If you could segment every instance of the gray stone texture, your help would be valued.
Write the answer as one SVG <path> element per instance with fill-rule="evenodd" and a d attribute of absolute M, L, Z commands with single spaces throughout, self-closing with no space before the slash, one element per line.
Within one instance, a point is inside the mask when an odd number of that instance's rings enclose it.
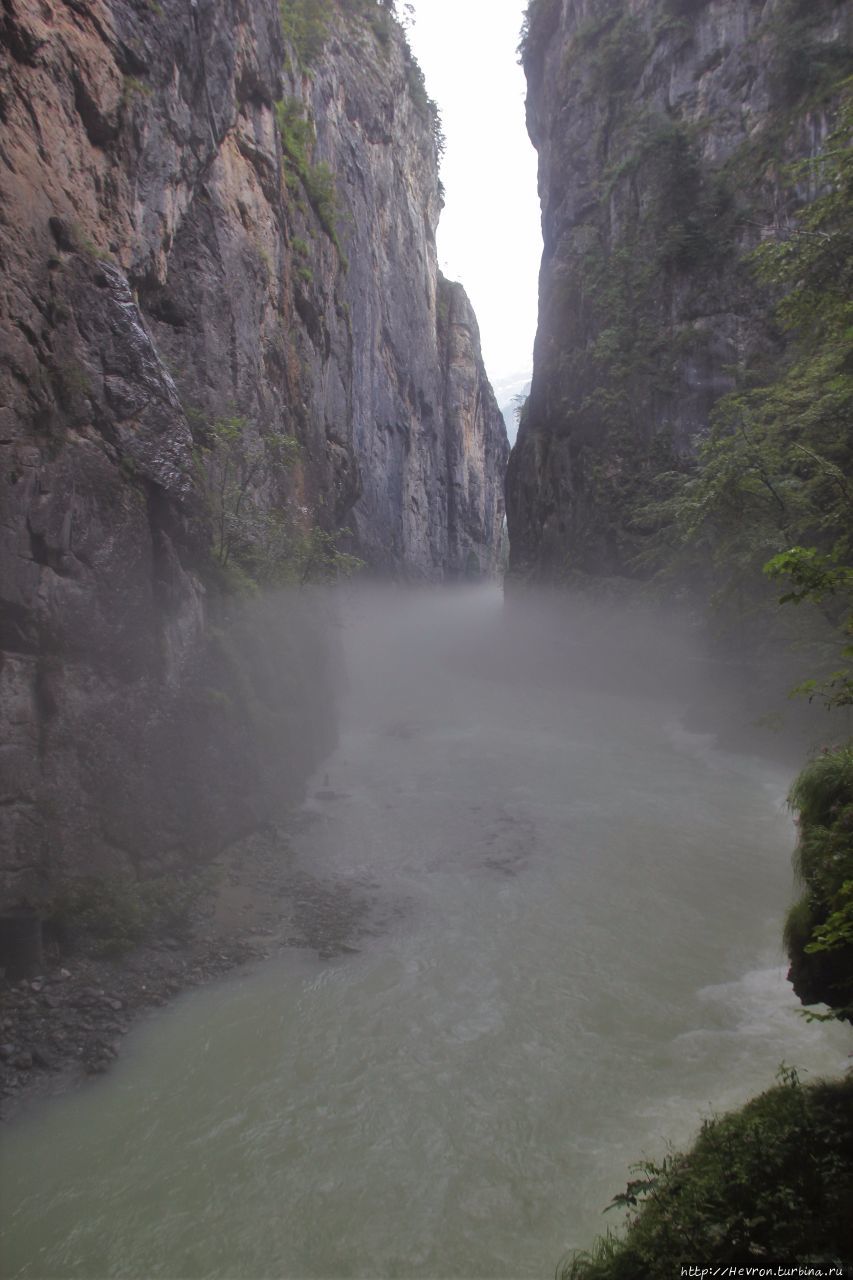
<path fill-rule="evenodd" d="M 0 255 L 2 266 L 0 386 L 0 717 L 0 890 L 6 903 L 39 903 L 57 879 L 79 871 L 149 873 L 205 862 L 231 840 L 278 817 L 333 739 L 334 655 L 326 603 L 296 589 L 253 600 L 222 592 L 210 575 L 211 511 L 204 499 L 202 447 L 219 419 L 238 415 L 254 455 L 267 460 L 252 477 L 253 506 L 332 532 L 349 527 L 349 548 L 396 578 L 435 581 L 460 577 L 472 561 L 493 569 L 500 539 L 506 435 L 479 357 L 476 323 L 462 291 L 439 281 L 433 237 L 441 201 L 431 117 L 411 96 L 408 49 L 396 23 L 383 43 L 361 17 L 334 5 L 325 49 L 308 75 L 283 41 L 277 0 L 8 0 L 0 17 Z M 307 161 L 330 166 L 336 187 L 337 237 L 331 236 L 279 140 L 276 102 L 301 102 L 317 133 Z M 283 469 L 270 442 L 278 434 L 299 440 L 299 461 Z"/>
<path fill-rule="evenodd" d="M 792 178 L 786 166 L 819 153 L 832 122 L 833 95 L 821 94 L 819 75 L 849 55 L 853 7 L 846 0 L 535 0 L 526 59 L 528 127 L 538 153 L 544 248 L 540 282 L 540 314 L 530 398 L 507 474 L 507 503 L 512 569 L 520 576 L 549 579 L 570 573 L 622 574 L 635 572 L 619 530 L 619 492 L 634 483 L 637 468 L 662 439 L 676 457 L 690 455 L 708 430 L 713 405 L 735 386 L 735 370 L 756 372 L 780 344 L 772 319 L 773 300 L 744 261 L 764 237 L 789 234 L 793 212 L 815 194 L 807 174 Z M 584 260 L 593 251 L 605 262 L 627 246 L 631 269 L 651 268 L 636 313 L 656 338 L 647 344 L 647 363 L 622 376 L 619 431 L 606 400 L 615 383 L 602 352 L 623 318 L 603 298 L 583 294 Z M 674 220 L 683 205 L 683 250 L 663 262 L 656 236 L 666 220 L 665 199 Z M 685 181 L 662 197 L 660 156 L 683 140 Z M 605 47 L 619 19 L 633 24 L 617 53 Z M 696 230 L 713 245 L 701 255 L 687 238 Z M 630 338 L 622 334 L 622 348 L 631 360 Z M 610 492 L 614 509 L 601 510 Z"/>

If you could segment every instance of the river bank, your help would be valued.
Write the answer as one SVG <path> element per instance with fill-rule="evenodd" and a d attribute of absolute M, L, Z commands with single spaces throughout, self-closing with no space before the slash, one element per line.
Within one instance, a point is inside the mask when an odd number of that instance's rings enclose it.
<path fill-rule="evenodd" d="M 123 1038 L 138 1021 L 186 991 L 219 980 L 233 970 L 267 958 L 286 947 L 314 950 L 322 960 L 356 950 L 355 942 L 366 927 L 370 905 L 348 885 L 317 879 L 296 869 L 289 839 L 313 819 L 310 810 L 294 815 L 290 829 L 257 833 L 232 847 L 215 863 L 213 882 L 194 905 L 186 931 L 149 938 L 127 954 L 108 958 L 76 953 L 54 955 L 42 974 L 15 982 L 0 979 L 0 1120 L 13 1119 L 44 1097 L 57 1096 L 107 1072 L 120 1053 Z"/>

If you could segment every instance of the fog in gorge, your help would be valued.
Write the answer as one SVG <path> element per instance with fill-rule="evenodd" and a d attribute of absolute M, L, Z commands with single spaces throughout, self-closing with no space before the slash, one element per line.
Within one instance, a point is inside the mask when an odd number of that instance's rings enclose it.
<path fill-rule="evenodd" d="M 715 670 L 673 616 L 625 606 L 560 601 L 486 586 L 415 590 L 352 586 L 337 621 L 345 676 L 338 746 L 320 766 L 277 845 L 295 890 L 279 907 L 290 922 L 289 946 L 221 983 L 187 995 L 137 1025 L 109 1077 L 39 1108 L 10 1126 L 2 1158 L 5 1275 L 25 1277 L 529 1277 L 550 1275 L 559 1257 L 609 1225 L 600 1215 L 635 1161 L 689 1140 L 704 1115 L 733 1105 L 769 1084 L 783 1059 L 809 1078 L 843 1067 L 847 1041 L 839 1030 L 806 1025 L 785 979 L 780 922 L 790 898 L 793 828 L 784 803 L 790 772 L 768 756 L 721 747 L 699 722 L 697 707 L 715 705 Z"/>

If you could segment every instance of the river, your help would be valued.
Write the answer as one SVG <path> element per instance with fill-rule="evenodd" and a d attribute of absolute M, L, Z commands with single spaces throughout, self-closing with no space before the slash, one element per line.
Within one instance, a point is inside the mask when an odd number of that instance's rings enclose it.
<path fill-rule="evenodd" d="M 782 1060 L 811 1077 L 843 1068 L 848 1045 L 842 1030 L 806 1024 L 784 979 L 780 923 L 791 894 L 792 826 L 783 801 L 790 775 L 766 760 L 730 753 L 682 726 L 679 676 L 669 694 L 665 644 L 656 682 L 641 678 L 657 646 L 635 653 L 627 636 L 542 641 L 531 624 L 507 625 L 499 592 L 473 591 L 353 597 L 343 634 L 350 676 L 339 747 L 315 777 L 293 839 L 297 865 L 366 905 L 345 951 L 291 950 L 213 987 L 184 996 L 136 1027 L 110 1077 L 39 1107 L 8 1127 L 2 1152 L 5 1277 L 219 1277 L 240 1280 L 352 1277 L 550 1277 L 561 1254 L 615 1223 L 601 1211 L 626 1182 L 629 1164 L 690 1140 L 702 1118 L 770 1085 Z"/>

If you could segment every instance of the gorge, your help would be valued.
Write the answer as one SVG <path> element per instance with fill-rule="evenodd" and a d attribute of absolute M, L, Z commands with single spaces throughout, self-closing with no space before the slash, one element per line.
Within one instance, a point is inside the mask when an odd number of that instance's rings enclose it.
<path fill-rule="evenodd" d="M 477 319 L 463 288 L 438 271 L 441 121 L 405 35 L 405 7 L 379 0 L 5 0 L 0 17 L 0 183 L 2 489 L 0 711 L 2 716 L 0 1078 L 9 1125 L 1 1163 L 3 1271 L 10 1276 L 388 1276 L 664 1278 L 675 1256 L 641 1234 L 583 1259 L 633 1161 L 646 1162 L 623 1207 L 682 1193 L 680 1156 L 703 1120 L 782 1080 L 773 1098 L 812 1114 L 819 1092 L 803 1083 L 844 1069 L 849 1015 L 852 755 L 839 739 L 849 727 L 850 502 L 851 30 L 850 0 L 529 0 L 522 37 L 530 132 L 539 154 L 544 246 L 533 379 L 512 453 L 480 352 Z M 799 1262 L 853 1260 L 849 1090 L 839 1084 L 815 1122 L 821 1143 L 782 1172 L 764 1155 L 771 1207 L 745 1237 L 714 1188 L 710 1238 L 730 1262 L 787 1263 L 779 1223 L 825 1235 L 812 1252 L 790 1235 Z M 794 788 L 802 893 L 785 926 L 796 996 L 787 980 L 781 923 L 791 900 L 790 771 L 823 745 Z M 797 678 L 832 717 L 789 717 L 776 742 L 766 732 Z M 728 1184 L 762 1188 L 731 1156 Z M 809 1025 L 796 997 L 838 1014 Z"/>

